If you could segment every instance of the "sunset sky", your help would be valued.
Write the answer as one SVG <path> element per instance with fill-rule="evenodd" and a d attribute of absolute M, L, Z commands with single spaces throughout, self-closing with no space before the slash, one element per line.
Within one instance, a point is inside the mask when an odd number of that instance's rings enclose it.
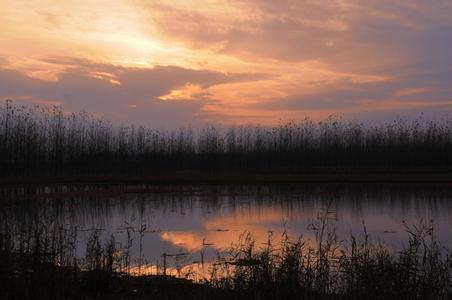
<path fill-rule="evenodd" d="M 371 121 L 420 114 L 433 117 L 452 113 L 452 1 L 448 0 L 277 0 L 12 0 L 0 0 L 0 99 L 12 99 L 19 104 L 59 105 L 67 112 L 84 110 L 117 123 L 137 123 L 149 126 L 175 126 L 206 123 L 239 124 L 247 123 L 274 124 L 282 121 L 309 118 L 317 120 L 333 115 L 345 118 Z"/>

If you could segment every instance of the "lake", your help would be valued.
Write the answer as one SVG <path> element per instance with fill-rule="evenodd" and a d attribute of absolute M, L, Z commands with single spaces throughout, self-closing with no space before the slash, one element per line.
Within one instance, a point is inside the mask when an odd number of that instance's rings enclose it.
<path fill-rule="evenodd" d="M 143 273 L 154 273 L 162 270 L 165 259 L 166 271 L 173 274 L 193 272 L 199 275 L 206 271 L 212 262 L 218 261 L 231 247 L 250 234 L 258 247 L 266 247 L 270 239 L 274 244 L 278 244 L 284 236 L 295 238 L 302 236 L 308 243 L 315 243 L 322 228 L 335 235 L 338 241 L 346 243 L 352 235 L 361 240 L 366 232 L 370 241 L 396 251 L 406 245 L 409 235 L 406 230 L 415 230 L 423 225 L 433 225 L 435 237 L 446 247 L 452 247 L 452 191 L 449 185 L 337 185 L 333 184 L 315 185 L 285 185 L 269 186 L 149 186 L 67 185 L 10 187 L 1 189 L 2 220 L 11 228 L 23 231 L 40 223 L 60 226 L 64 228 L 77 228 L 79 245 L 76 250 L 81 257 L 84 253 L 86 243 L 93 231 L 97 232 L 106 240 L 113 234 L 119 249 L 128 249 L 133 266 L 132 271 Z"/>

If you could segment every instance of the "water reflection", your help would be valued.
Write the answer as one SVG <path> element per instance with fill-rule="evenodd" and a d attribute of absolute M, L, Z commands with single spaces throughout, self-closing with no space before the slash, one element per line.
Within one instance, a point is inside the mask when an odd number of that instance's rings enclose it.
<path fill-rule="evenodd" d="M 258 246 L 267 244 L 270 232 L 276 244 L 284 233 L 294 237 L 303 236 L 312 243 L 315 233 L 310 229 L 318 220 L 320 215 L 327 216 L 340 239 L 347 239 L 352 235 L 361 235 L 364 225 L 372 240 L 394 249 L 400 248 L 407 238 L 404 228 L 405 224 L 417 224 L 421 219 L 434 222 L 436 236 L 445 246 L 452 247 L 451 230 L 452 196 L 449 186 L 358 185 L 286 186 L 211 187 L 189 186 L 142 186 L 138 187 L 96 186 L 59 186 L 11 188 L 1 190 L 2 219 L 12 227 L 24 227 L 39 223 L 56 223 L 79 228 L 81 242 L 86 242 L 89 233 L 99 229 L 106 238 L 111 234 L 115 235 L 122 248 L 131 238 L 132 242 L 131 254 L 133 262 L 142 266 L 133 268 L 135 272 L 155 272 L 163 267 L 165 258 L 168 273 L 193 272 L 199 274 L 223 252 L 228 250 L 232 243 L 236 243 L 244 232 L 251 232 Z M 77 251 L 82 255 L 84 250 L 81 246 Z"/>

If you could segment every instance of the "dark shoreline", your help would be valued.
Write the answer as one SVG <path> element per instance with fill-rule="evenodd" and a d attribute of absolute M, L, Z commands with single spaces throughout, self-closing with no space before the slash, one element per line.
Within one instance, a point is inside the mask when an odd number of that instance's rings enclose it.
<path fill-rule="evenodd" d="M 263 299 L 255 296 L 255 290 L 240 291 L 226 288 L 214 287 L 206 283 L 198 283 L 188 279 L 162 275 L 146 275 L 130 276 L 119 272 L 99 270 L 83 271 L 76 268 L 57 266 L 51 263 L 43 263 L 34 261 L 35 257 L 31 255 L 18 255 L 0 251 L 0 277 L 5 288 L 0 290 L 0 299 L 140 299 L 218 299 Z M 307 299 L 345 299 L 348 297 L 341 295 L 327 295 L 307 290 L 304 293 Z"/>
<path fill-rule="evenodd" d="M 204 170 L 155 170 L 138 173 L 108 174 L 104 175 L 88 174 L 64 175 L 14 175 L 0 177 L 0 186 L 15 185 L 54 184 L 156 184 L 187 185 L 191 184 L 202 185 L 229 185 L 252 184 L 292 184 L 315 183 L 376 183 L 439 184 L 452 184 L 452 169 L 448 168 L 391 168 L 364 168 L 326 169 L 308 169 L 301 171 L 269 171 L 247 170 L 226 171 Z"/>

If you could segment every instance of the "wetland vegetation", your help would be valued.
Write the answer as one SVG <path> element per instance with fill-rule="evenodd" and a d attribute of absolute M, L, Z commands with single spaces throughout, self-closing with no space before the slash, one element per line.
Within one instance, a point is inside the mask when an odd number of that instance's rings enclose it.
<path fill-rule="evenodd" d="M 324 214 L 315 225 L 316 239 L 311 243 L 301 237 L 292 239 L 284 233 L 281 242 L 275 243 L 270 232 L 266 245 L 257 245 L 251 233 L 244 233 L 239 241 L 231 246 L 229 250 L 210 265 L 207 274 L 197 281 L 191 281 L 189 272 L 175 277 L 166 275 L 166 264 L 153 275 L 133 274 L 130 256 L 131 239 L 124 245 L 119 246 L 113 235 L 104 240 L 96 229 L 92 231 L 86 243 L 83 257 L 76 255 L 78 229 L 58 224 L 44 224 L 15 231 L 3 221 L 0 237 L 0 278 L 3 287 L 0 292 L 1 299 L 87 299 L 146 299 L 154 297 L 161 299 L 210 299 L 214 297 L 220 299 L 360 299 L 364 297 L 372 299 L 446 299 L 450 296 L 449 291 L 450 281 L 449 277 L 450 255 L 436 239 L 431 224 L 422 223 L 418 226 L 408 226 L 404 229 L 409 237 L 409 244 L 398 252 L 392 252 L 380 245 L 370 243 L 365 226 L 361 237 L 352 236 L 347 240 L 339 240 Z"/>
<path fill-rule="evenodd" d="M 171 130 L 155 129 L 138 126 L 117 126 L 83 112 L 69 114 L 56 107 L 51 110 L 37 107 L 18 106 L 8 100 L 0 109 L 0 175 L 5 181 L 24 180 L 25 174 L 37 181 L 41 178 L 66 178 L 73 180 L 80 178 L 95 180 L 123 180 L 162 181 L 176 183 L 183 181 L 188 182 L 196 176 L 206 181 L 217 179 L 216 183 L 248 181 L 253 177 L 257 183 L 262 180 L 291 181 L 335 181 L 350 176 L 350 182 L 366 178 L 370 181 L 380 180 L 394 176 L 395 180 L 449 181 L 452 161 L 452 119 L 429 121 L 419 118 L 413 121 L 401 120 L 373 126 L 331 118 L 317 123 L 307 120 L 282 124 L 278 126 L 210 126 L 196 129 L 189 127 Z"/>
<path fill-rule="evenodd" d="M 329 182 L 405 182 L 406 187 L 392 194 L 381 194 L 387 188 L 377 187 L 382 208 L 387 201 L 411 205 L 413 199 L 427 194 L 422 200 L 435 208 L 445 199 L 450 200 L 450 184 L 452 177 L 452 120 L 427 121 L 420 118 L 413 121 L 400 120 L 378 125 L 368 125 L 331 118 L 320 122 L 307 120 L 272 126 L 214 126 L 160 130 L 134 126 L 117 126 L 83 112 L 71 115 L 58 108 L 23 107 L 8 101 L 0 109 L 0 218 L 0 299 L 148 299 L 335 299 L 450 299 L 450 247 L 435 234 L 434 222 L 406 223 L 403 228 L 406 241 L 401 248 L 392 248 L 371 240 L 364 221 L 359 235 L 338 236 L 334 223 L 330 221 L 329 208 L 319 210 L 318 217 L 309 227 L 311 236 L 289 234 L 285 230 L 275 232 L 267 228 L 278 221 L 277 207 L 294 211 L 297 205 L 309 205 L 309 196 L 322 204 L 347 197 L 354 199 L 347 189 L 326 187 Z M 66 206 L 66 200 L 76 205 L 91 204 L 81 209 L 82 219 L 97 219 L 102 212 L 108 215 L 118 196 L 122 212 L 132 209 L 134 218 L 138 215 L 141 221 L 137 226 L 126 222 L 117 229 L 122 237 L 98 227 L 85 228 L 72 218 L 60 219 L 50 213 L 77 214 L 73 206 Z M 184 211 L 169 220 L 179 226 L 177 230 L 156 228 L 151 231 L 142 220 L 144 214 L 161 214 L 164 219 L 167 207 L 162 210 L 156 205 L 145 211 L 143 203 L 159 203 L 153 197 L 161 196 L 171 211 L 184 206 Z M 228 247 L 215 245 L 195 231 L 189 233 L 181 217 L 188 211 L 200 211 L 198 217 L 203 218 L 217 209 L 225 217 L 192 224 L 194 228 L 232 234 L 220 237 L 210 236 L 228 243 Z M 144 234 L 159 233 L 152 246 L 159 252 L 166 242 L 182 250 L 176 253 L 162 252 L 157 261 L 145 261 L 143 252 L 152 249 L 144 245 Z M 299 183 L 318 182 L 325 184 L 301 196 L 292 194 Z M 182 251 L 199 253 L 201 258 L 187 267 L 178 261 L 187 255 Z M 230 207 L 243 209 L 243 203 L 249 207 L 248 214 L 228 219 Z M 274 183 L 285 185 L 282 201 L 263 201 L 267 195 L 280 195 L 281 191 Z M 232 220 L 242 225 L 240 238 L 228 228 L 222 228 Z M 208 194 L 199 193 L 203 188 L 191 184 L 214 184 Z M 421 193 L 412 183 L 430 183 L 430 187 Z M 87 189 L 70 186 L 77 182 L 89 182 L 93 185 Z M 431 187 L 439 183 L 442 197 L 437 200 Z M 130 200 L 132 195 L 153 195 L 136 203 Z M 366 186 L 366 193 L 357 197 L 360 202 L 373 197 Z M 249 190 L 240 186 L 244 183 L 258 184 Z M 216 251 L 214 258 L 205 256 L 208 249 Z M 257 224 L 239 223 L 255 217 Z M 223 196 L 219 184 L 229 184 Z M 263 217 L 254 215 L 254 210 L 260 212 L 263 204 Z M 105 183 L 122 183 L 105 189 Z M 261 233 L 269 231 L 264 243 Z M 105 199 L 100 204 L 92 197 Z M 399 212 L 402 221 L 407 211 Z M 415 193 L 407 198 L 405 190 Z M 32 192 L 42 188 L 44 193 Z M 302 214 L 293 218 L 307 218 Z"/>

